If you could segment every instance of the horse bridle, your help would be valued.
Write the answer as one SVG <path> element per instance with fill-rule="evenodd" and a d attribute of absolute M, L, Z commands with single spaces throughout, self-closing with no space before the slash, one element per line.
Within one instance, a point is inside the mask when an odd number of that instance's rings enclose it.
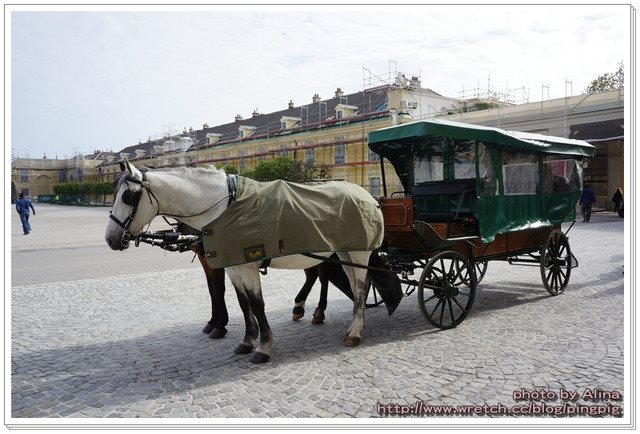
<path fill-rule="evenodd" d="M 124 230 L 121 239 L 121 246 L 128 246 L 133 237 L 129 228 L 138 210 L 143 190 L 147 192 L 151 205 L 155 199 L 158 209 L 156 215 L 163 215 L 174 218 L 183 218 L 196 217 L 205 213 L 217 205 L 223 200 L 228 199 L 227 208 L 235 200 L 238 188 L 238 179 L 237 175 L 227 175 L 228 196 L 224 197 L 200 213 L 186 216 L 168 214 L 160 212 L 159 203 L 155 195 L 151 190 L 147 181 L 145 173 L 141 171 L 142 177 L 141 182 L 129 175 L 124 180 L 128 187 L 130 182 L 141 185 L 141 189 L 137 191 L 133 191 L 130 187 L 123 192 L 121 197 L 124 204 L 132 207 L 131 213 L 122 221 L 113 215 L 111 210 L 108 217 Z"/>
<path fill-rule="evenodd" d="M 143 190 L 146 190 L 149 196 L 150 201 L 152 204 L 152 196 L 155 197 L 149 188 L 145 173 L 142 171 L 142 182 L 135 179 L 129 175 L 124 180 L 128 187 L 130 182 L 141 185 L 141 189 L 137 191 L 133 191 L 130 187 L 123 192 L 121 197 L 124 204 L 132 207 L 131 213 L 122 221 L 113 215 L 112 210 L 110 211 L 109 218 L 124 230 L 121 240 L 121 246 L 128 246 L 132 236 L 129 230 L 129 228 L 138 210 Z"/>

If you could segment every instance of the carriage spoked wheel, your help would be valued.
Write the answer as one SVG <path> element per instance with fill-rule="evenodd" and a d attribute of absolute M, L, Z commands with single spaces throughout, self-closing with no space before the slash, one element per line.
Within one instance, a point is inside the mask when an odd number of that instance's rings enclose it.
<path fill-rule="evenodd" d="M 485 276 L 488 264 L 488 261 L 480 261 L 474 263 L 474 266 L 476 278 L 476 285 L 480 283 Z M 470 286 L 470 274 L 465 272 L 464 271 L 463 276 L 464 283 L 468 286 Z"/>
<path fill-rule="evenodd" d="M 484 277 L 486 273 L 488 265 L 488 261 L 480 261 L 474 263 L 476 274 L 476 284 L 480 283 Z"/>
<path fill-rule="evenodd" d="M 561 294 L 566 288 L 570 279 L 571 267 L 571 253 L 568 238 L 561 230 L 554 230 L 548 237 L 541 253 L 540 262 L 540 267 L 543 284 L 548 292 L 553 296 Z"/>
<path fill-rule="evenodd" d="M 451 251 L 444 251 L 431 258 L 424 269 L 418 287 L 418 299 L 421 312 L 432 325 L 441 329 L 454 328 L 464 320 L 470 311 L 474 301 L 476 286 L 476 275 L 473 264 L 464 256 L 459 253 Z"/>

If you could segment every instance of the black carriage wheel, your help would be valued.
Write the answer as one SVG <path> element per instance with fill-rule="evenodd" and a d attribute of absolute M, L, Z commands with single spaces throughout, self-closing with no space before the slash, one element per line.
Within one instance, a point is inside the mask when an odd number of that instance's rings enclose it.
<path fill-rule="evenodd" d="M 554 230 L 548 237 L 543 248 L 540 259 L 540 267 L 543 284 L 548 292 L 553 296 L 559 295 L 565 290 L 570 278 L 571 268 L 571 252 L 568 239 L 562 231 L 558 230 Z"/>
<path fill-rule="evenodd" d="M 483 279 L 486 273 L 488 265 L 488 261 L 478 261 L 480 262 L 475 262 L 476 280 L 476 284 L 479 284 Z"/>
<path fill-rule="evenodd" d="M 368 275 L 365 282 L 365 295 L 366 293 L 365 302 L 365 308 L 372 308 L 381 305 L 383 301 L 380 295 L 374 285 L 373 286 L 370 279 Z"/>
<path fill-rule="evenodd" d="M 456 252 L 446 251 L 437 254 L 429 261 L 423 271 L 418 288 L 418 297 L 420 309 L 425 318 L 433 325 L 441 329 L 447 329 L 455 327 L 463 321 L 469 313 L 474 301 L 476 286 L 476 277 L 472 263 L 466 257 Z"/>
<path fill-rule="evenodd" d="M 474 267 L 476 279 L 476 285 L 480 283 L 485 276 L 488 265 L 488 261 L 480 261 L 474 263 Z M 470 286 L 470 282 L 469 278 L 470 274 L 463 270 L 463 277 L 464 283 L 468 286 Z"/>

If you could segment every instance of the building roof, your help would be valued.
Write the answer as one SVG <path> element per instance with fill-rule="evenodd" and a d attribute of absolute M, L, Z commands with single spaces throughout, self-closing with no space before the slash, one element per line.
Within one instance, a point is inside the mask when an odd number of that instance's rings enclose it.
<path fill-rule="evenodd" d="M 337 120 L 335 109 L 338 104 L 347 104 L 358 108 L 351 116 L 355 117 L 387 111 L 387 94 L 388 86 L 381 86 L 350 94 L 339 96 L 304 105 L 296 106 L 266 114 L 257 114 L 252 117 L 194 131 L 174 137 L 187 136 L 194 138 L 194 143 L 190 149 L 210 147 L 207 133 L 213 133 L 219 135 L 217 144 L 221 144 L 274 136 L 302 129 L 319 127 Z M 145 156 L 150 155 L 155 145 L 161 145 L 170 138 L 168 137 L 126 147 L 119 152 L 134 156 L 136 150 L 145 150 Z M 240 125 L 255 128 L 255 132 L 249 138 L 241 139 L 238 132 Z M 283 130 L 281 122 L 282 117 L 301 118 L 292 128 Z M 339 120 L 345 121 L 349 117 Z"/>

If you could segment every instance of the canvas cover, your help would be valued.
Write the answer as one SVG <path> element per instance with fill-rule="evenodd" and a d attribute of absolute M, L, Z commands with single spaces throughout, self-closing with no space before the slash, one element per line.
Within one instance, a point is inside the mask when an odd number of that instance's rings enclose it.
<path fill-rule="evenodd" d="M 239 176 L 236 200 L 215 220 L 203 228 L 205 258 L 211 267 L 220 268 L 277 257 L 308 252 L 336 252 L 374 250 L 382 244 L 384 227 L 382 214 L 378 204 L 366 190 L 354 184 L 340 181 L 312 184 L 301 184 L 282 181 L 262 182 Z"/>
<path fill-rule="evenodd" d="M 369 148 L 391 162 L 407 194 L 412 196 L 419 212 L 429 212 L 458 211 L 461 194 L 424 198 L 420 196 L 420 187 L 439 185 L 449 186 L 457 182 L 465 182 L 474 188 L 473 198 L 470 193 L 464 198 L 471 203 L 463 208 L 470 208 L 478 220 L 481 237 L 484 242 L 492 242 L 496 235 L 513 231 L 552 225 L 575 219 L 575 205 L 579 197 L 582 183 L 582 172 L 580 160 L 594 155 L 595 147 L 584 141 L 545 135 L 503 130 L 496 128 L 432 119 L 380 129 L 369 133 Z M 416 162 L 433 151 L 436 146 L 442 146 L 442 176 L 439 180 L 424 178 L 428 165 L 416 167 Z M 456 147 L 461 141 L 471 145 L 468 169 L 456 173 L 456 164 L 463 161 Z M 516 153 L 523 161 L 509 162 L 507 157 Z M 564 188 L 555 181 L 562 177 L 567 184 Z M 521 191 L 510 187 L 521 184 L 527 187 Z M 442 201 L 449 208 L 441 209 Z"/>

